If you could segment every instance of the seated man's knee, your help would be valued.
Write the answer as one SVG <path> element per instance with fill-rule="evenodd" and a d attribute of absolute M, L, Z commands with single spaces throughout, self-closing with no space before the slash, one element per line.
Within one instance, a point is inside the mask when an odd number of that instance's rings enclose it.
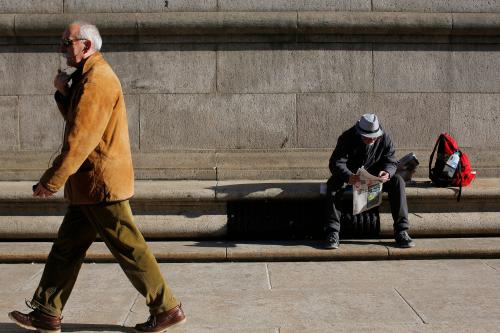
<path fill-rule="evenodd" d="M 390 180 L 385 183 L 384 184 L 384 191 L 386 192 L 395 190 L 399 191 L 400 190 L 405 190 L 405 181 L 400 175 L 396 174 L 390 178 Z"/>

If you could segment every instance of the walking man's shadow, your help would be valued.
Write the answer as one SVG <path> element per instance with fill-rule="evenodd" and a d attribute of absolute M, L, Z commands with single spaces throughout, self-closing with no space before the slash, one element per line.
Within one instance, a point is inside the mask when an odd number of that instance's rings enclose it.
<path fill-rule="evenodd" d="M 130 333 L 134 332 L 133 327 L 128 327 L 117 325 L 93 324 L 88 324 L 64 323 L 63 326 L 63 331 L 66 332 L 113 332 Z M 29 332 L 25 329 L 21 328 L 13 323 L 0 323 L 0 333 L 24 333 Z"/>

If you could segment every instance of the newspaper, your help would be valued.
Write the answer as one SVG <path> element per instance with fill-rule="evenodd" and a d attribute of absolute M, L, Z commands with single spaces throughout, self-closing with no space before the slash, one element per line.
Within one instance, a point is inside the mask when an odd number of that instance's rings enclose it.
<path fill-rule="evenodd" d="M 380 205 L 382 201 L 382 188 L 383 182 L 381 178 L 372 175 L 365 170 L 364 167 L 358 169 L 357 175 L 360 175 L 360 182 L 353 186 L 353 215 L 355 215 L 372 208 Z"/>

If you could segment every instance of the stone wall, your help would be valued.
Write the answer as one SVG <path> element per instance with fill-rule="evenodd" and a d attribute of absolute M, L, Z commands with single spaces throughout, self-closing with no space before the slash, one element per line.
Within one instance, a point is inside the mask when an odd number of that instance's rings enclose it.
<path fill-rule="evenodd" d="M 392 133 L 400 156 L 413 150 L 422 161 L 421 175 L 425 177 L 427 160 L 438 134 L 444 131 L 451 133 L 469 155 L 480 176 L 500 176 L 499 142 L 500 69 L 500 13 L 500 1 L 357 1 L 337 0 L 309 1 L 169 0 L 167 8 L 164 1 L 20 1 L 0 0 L 0 180 L 37 179 L 60 146 L 64 126 L 53 101 L 52 79 L 58 68 L 65 68 L 64 60 L 55 53 L 59 37 L 66 24 L 81 17 L 100 26 L 104 39 L 103 53 L 120 78 L 125 92 L 137 177 L 144 179 L 223 179 L 324 178 L 328 176 L 328 158 L 339 134 L 366 112 L 378 113 L 387 131 Z"/>
<path fill-rule="evenodd" d="M 167 0 L 42 0 L 0 0 L 0 9 L 1 13 L 42 13 L 46 14 L 73 13 L 137 13 L 193 11 L 344 11 L 417 12 L 500 12 L 500 1 L 496 0 L 358 0 L 354 1 L 350 0 Z"/>

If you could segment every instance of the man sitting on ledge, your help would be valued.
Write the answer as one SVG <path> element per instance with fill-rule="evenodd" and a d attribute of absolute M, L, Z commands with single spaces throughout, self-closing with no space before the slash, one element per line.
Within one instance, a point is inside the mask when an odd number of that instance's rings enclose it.
<path fill-rule="evenodd" d="M 353 185 L 359 182 L 360 178 L 356 173 L 359 168 L 363 166 L 369 173 L 377 176 L 384 181 L 383 191 L 388 192 L 391 211 L 394 222 L 394 231 L 396 246 L 403 248 L 413 247 L 414 243 L 408 234 L 409 225 L 408 218 L 408 211 L 405 190 L 405 183 L 401 176 L 395 174 L 397 167 L 397 160 L 395 156 L 395 150 L 390 136 L 381 127 L 376 114 L 364 114 L 356 124 L 341 135 L 329 161 L 329 168 L 332 174 L 327 183 L 326 232 L 326 247 L 330 249 L 337 249 L 339 244 L 340 218 L 341 214 L 335 196 L 341 194 L 340 190 L 345 183 Z"/>

